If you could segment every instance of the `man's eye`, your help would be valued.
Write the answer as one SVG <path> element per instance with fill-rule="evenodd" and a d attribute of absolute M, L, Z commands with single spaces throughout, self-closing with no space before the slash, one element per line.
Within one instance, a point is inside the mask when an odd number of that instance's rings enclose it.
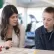
<path fill-rule="evenodd" d="M 51 19 L 48 19 L 48 21 L 51 21 Z"/>
<path fill-rule="evenodd" d="M 42 19 L 45 20 L 45 19 L 46 18 Z"/>

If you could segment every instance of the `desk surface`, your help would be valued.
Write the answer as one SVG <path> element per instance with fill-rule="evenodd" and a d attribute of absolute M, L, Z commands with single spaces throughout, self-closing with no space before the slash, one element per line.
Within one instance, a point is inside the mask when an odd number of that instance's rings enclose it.
<path fill-rule="evenodd" d="M 0 51 L 0 54 L 54 54 L 54 51 L 42 50 L 29 49 L 21 48 L 11 48 L 7 50 L 3 49 L 1 53 Z"/>

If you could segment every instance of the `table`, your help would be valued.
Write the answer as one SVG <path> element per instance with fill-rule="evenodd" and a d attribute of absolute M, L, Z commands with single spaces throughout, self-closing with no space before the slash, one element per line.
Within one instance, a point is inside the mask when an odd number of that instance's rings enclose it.
<path fill-rule="evenodd" d="M 2 53 L 1 51 L 0 54 L 33 54 L 34 49 L 32 50 L 33 49 L 29 49 L 19 48 L 11 48 L 7 50 L 6 49 L 2 49 Z"/>
<path fill-rule="evenodd" d="M 0 54 L 54 54 L 54 51 L 44 50 L 38 50 L 32 49 L 20 48 L 15 48 L 13 47 L 7 50 L 3 49 L 2 53 L 1 51 Z"/>

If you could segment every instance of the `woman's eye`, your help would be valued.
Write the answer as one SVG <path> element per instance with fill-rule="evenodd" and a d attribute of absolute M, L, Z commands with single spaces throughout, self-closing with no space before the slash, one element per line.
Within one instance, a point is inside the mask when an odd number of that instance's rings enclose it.
<path fill-rule="evenodd" d="M 18 16 L 14 16 L 17 18 L 18 18 Z"/>
<path fill-rule="evenodd" d="M 13 17 L 11 18 L 16 18 L 14 17 Z"/>
<path fill-rule="evenodd" d="M 17 16 L 13 16 L 12 19 L 17 18 L 19 18 Z"/>

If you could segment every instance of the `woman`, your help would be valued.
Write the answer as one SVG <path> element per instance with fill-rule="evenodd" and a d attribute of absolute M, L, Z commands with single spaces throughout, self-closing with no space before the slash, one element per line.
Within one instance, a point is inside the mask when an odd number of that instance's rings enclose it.
<path fill-rule="evenodd" d="M 4 47 L 8 46 L 9 47 L 13 47 L 11 46 L 16 47 L 24 47 L 25 34 L 25 30 L 23 26 L 24 25 L 19 25 L 18 20 L 18 11 L 14 5 L 8 5 L 4 7 L 2 13 L 2 25 L 1 34 L 1 38 L 4 42 Z"/>

